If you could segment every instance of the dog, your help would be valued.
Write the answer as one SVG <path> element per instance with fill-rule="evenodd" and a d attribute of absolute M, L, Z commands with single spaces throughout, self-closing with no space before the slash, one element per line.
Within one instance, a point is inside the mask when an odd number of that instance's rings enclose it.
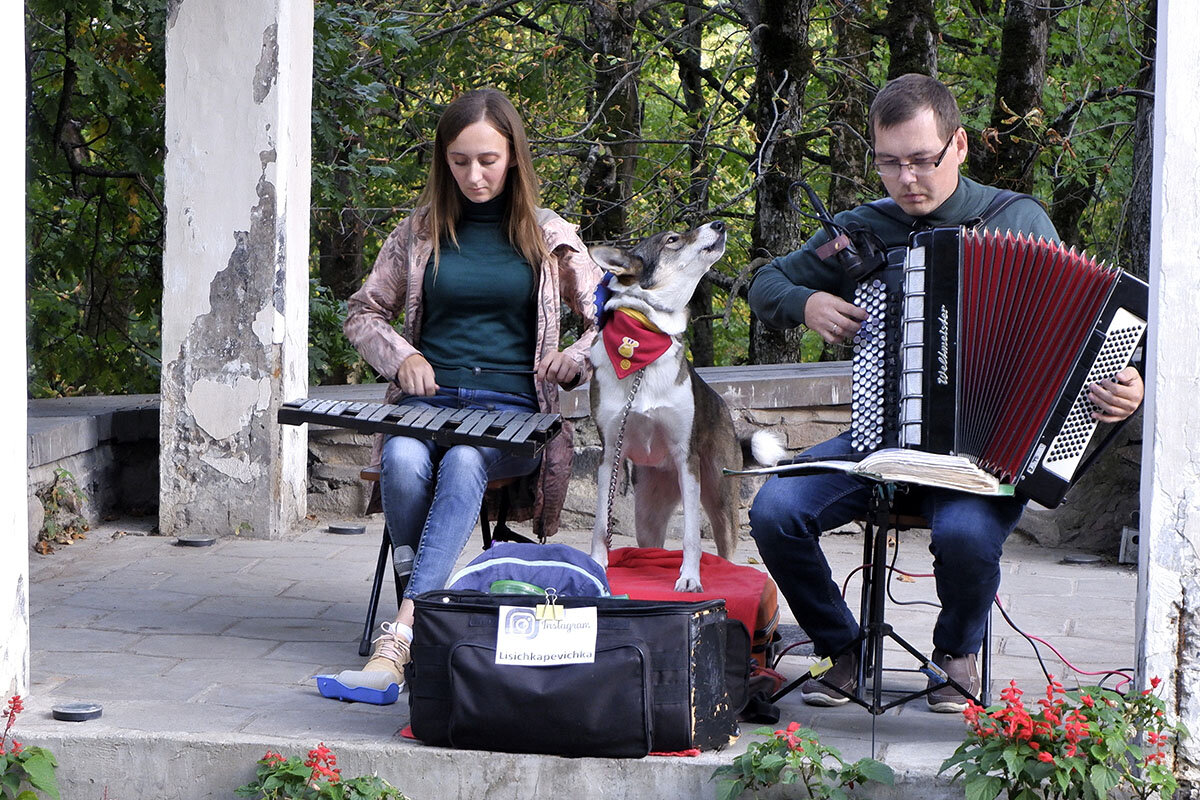
<path fill-rule="evenodd" d="M 676 592 L 700 592 L 700 506 L 708 513 L 719 556 L 729 559 L 737 544 L 738 481 L 722 477 L 722 467 L 742 467 L 744 445 L 738 441 L 730 413 L 722 398 L 701 379 L 686 358 L 683 338 L 689 319 L 687 305 L 703 275 L 725 252 L 726 224 L 716 220 L 684 233 L 668 231 L 649 237 L 629 250 L 599 245 L 588 249 L 594 262 L 613 277 L 606 279 L 609 296 L 598 311 L 605 325 L 590 352 L 594 372 L 590 388 L 591 413 L 601 436 L 603 454 L 598 472 L 598 503 L 590 555 L 603 566 L 607 566 L 609 497 L 619 439 L 622 457 L 633 464 L 636 539 L 639 547 L 663 547 L 667 523 L 681 499 L 683 506 L 683 556 Z M 771 466 L 783 457 L 784 448 L 775 435 L 759 430 L 748 443 L 755 461 Z"/>

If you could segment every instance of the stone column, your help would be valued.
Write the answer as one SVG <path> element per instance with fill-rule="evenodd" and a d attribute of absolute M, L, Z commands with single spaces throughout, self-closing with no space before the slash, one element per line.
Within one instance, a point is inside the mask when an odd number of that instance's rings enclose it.
<path fill-rule="evenodd" d="M 168 0 L 166 54 L 166 244 L 163 267 L 160 527 L 164 533 L 278 537 L 305 514 L 305 432 L 274 422 L 279 403 L 306 394 L 311 90 L 313 9 L 310 0 Z"/>
<path fill-rule="evenodd" d="M 1176 751 L 1179 776 L 1194 783 L 1200 781 L 1200 404 L 1200 332 L 1196 298 L 1200 296 L 1200 128 L 1196 125 L 1200 102 L 1200 62 L 1195 57 L 1195 43 L 1200 36 L 1200 6 L 1192 0 L 1159 0 L 1154 122 L 1154 169 L 1150 256 L 1150 300 L 1147 379 L 1142 466 L 1139 571 L 1139 689 L 1155 676 L 1163 678 L 1166 703 L 1193 732 Z"/>
<path fill-rule="evenodd" d="M 13 281 L 8 290 L 0 293 L 0 339 L 6 346 L 0 349 L 0 374 L 9 376 L 0 389 L 0 463 L 0 704 L 13 693 L 27 693 L 29 677 L 28 563 L 29 546 L 26 489 L 27 442 L 26 429 L 26 389 L 21 377 L 26 374 L 24 237 L 25 233 L 25 133 L 23 125 L 7 125 L 0 129 L 0 163 L 0 171 L 7 177 L 5 191 L 0 194 L 0 236 L 10 243 L 6 272 Z M 13 119 L 24 118 L 25 100 L 24 29 L 23 6 L 11 2 L 0 9 L 0 43 L 0 68 L 9 78 L 0 83 L 0 107 L 13 111 Z"/>

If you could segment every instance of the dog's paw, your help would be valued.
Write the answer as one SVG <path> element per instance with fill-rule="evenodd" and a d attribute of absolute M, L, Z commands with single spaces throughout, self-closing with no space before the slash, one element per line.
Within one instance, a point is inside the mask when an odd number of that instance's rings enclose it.
<path fill-rule="evenodd" d="M 681 575 L 674 587 L 674 591 L 679 592 L 702 592 L 703 588 L 698 577 L 692 577 Z"/>

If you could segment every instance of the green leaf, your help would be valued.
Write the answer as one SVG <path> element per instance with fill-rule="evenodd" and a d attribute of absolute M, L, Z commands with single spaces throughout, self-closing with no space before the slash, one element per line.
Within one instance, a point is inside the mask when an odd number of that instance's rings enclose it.
<path fill-rule="evenodd" d="M 1094 764 L 1089 773 L 1089 782 L 1096 792 L 1097 796 L 1102 798 L 1107 797 L 1109 791 L 1119 783 L 1120 779 L 1120 774 L 1115 770 L 1102 764 Z"/>
<path fill-rule="evenodd" d="M 57 763 L 50 752 L 41 748 L 30 748 L 33 752 L 30 757 L 25 759 L 22 765 L 26 772 L 29 783 L 35 788 L 49 795 L 54 800 L 59 800 L 59 789 L 55 775 L 55 770 Z"/>
<path fill-rule="evenodd" d="M 890 786 L 894 784 L 894 772 L 890 766 L 871 758 L 864 758 L 854 763 L 853 767 L 864 779 Z"/>
<path fill-rule="evenodd" d="M 994 800 L 1003 788 L 1003 784 L 1000 778 L 995 776 L 988 776 L 982 780 L 968 781 L 965 787 L 965 800 Z"/>
<path fill-rule="evenodd" d="M 717 795 L 717 800 L 735 800 L 741 796 L 747 787 L 746 781 L 738 780 L 731 781 L 722 781 L 718 784 Z"/>

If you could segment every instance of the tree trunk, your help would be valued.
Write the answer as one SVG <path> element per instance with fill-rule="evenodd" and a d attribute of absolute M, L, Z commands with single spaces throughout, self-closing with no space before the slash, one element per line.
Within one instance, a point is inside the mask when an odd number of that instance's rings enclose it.
<path fill-rule="evenodd" d="M 592 142 L 582 167 L 582 184 L 583 192 L 581 236 L 588 242 L 613 242 L 626 234 L 626 205 L 632 192 L 637 141 L 640 137 L 640 115 L 636 64 L 633 59 L 633 38 L 636 21 L 636 4 L 622 0 L 589 0 L 588 5 L 590 23 L 586 34 L 595 70 L 592 92 L 589 99 L 588 118 L 594 120 L 592 132 L 586 137 Z"/>
<path fill-rule="evenodd" d="M 1153 166 L 1153 126 L 1152 121 L 1154 101 L 1151 97 L 1138 97 L 1136 107 L 1133 154 L 1133 177 L 1120 252 L 1120 266 L 1144 280 L 1149 276 L 1151 189 Z M 1156 45 L 1157 0 L 1149 0 L 1143 16 L 1143 45 L 1141 49 L 1144 60 L 1138 82 L 1138 89 L 1152 93 L 1154 89 L 1154 64 Z"/>
<path fill-rule="evenodd" d="M 314 215 L 313 222 L 318 251 L 318 274 L 321 284 L 329 288 L 336 299 L 344 300 L 360 288 L 365 273 L 363 254 L 366 230 L 366 225 L 355 209 L 349 206 L 354 193 L 348 171 L 344 169 L 334 169 L 334 184 L 337 190 L 336 201 L 345 207 L 338 209 L 331 209 L 327 215 Z M 345 142 L 341 146 L 326 153 L 327 158 L 336 165 L 346 166 L 349 162 L 348 153 L 354 142 Z"/>
<path fill-rule="evenodd" d="M 933 0 L 891 0 L 884 26 L 884 34 L 889 46 L 888 80 L 911 72 L 937 77 L 937 60 L 938 30 Z"/>
<path fill-rule="evenodd" d="M 755 83 L 755 133 L 759 144 L 754 167 L 759 183 L 755 201 L 755 216 L 752 231 L 752 257 L 776 257 L 794 250 L 804 242 L 802 219 L 788 204 L 788 188 L 802 174 L 804 145 L 800 138 L 805 87 L 812 68 L 811 53 L 808 43 L 808 26 L 813 0 L 762 0 L 756 9 L 759 24 L 752 27 L 758 64 Z M 749 354 L 750 363 L 783 363 L 796 360 L 800 330 L 781 332 L 769 330 L 752 315 Z"/>
<path fill-rule="evenodd" d="M 1060 176 L 1054 187 L 1053 196 L 1049 209 L 1049 216 L 1059 236 L 1065 244 L 1083 249 L 1084 244 L 1080 238 L 1080 223 L 1086 210 L 1092 201 L 1097 173 L 1088 171 L 1084 176 L 1086 182 L 1073 176 Z"/>
<path fill-rule="evenodd" d="M 688 146 L 690 174 L 686 195 L 687 204 L 681 216 L 690 227 L 705 222 L 699 216 L 708 204 L 708 183 L 703 144 L 706 133 L 703 128 L 706 115 L 700 70 L 703 28 L 700 19 L 703 10 L 698 0 L 689 0 L 684 7 L 685 20 L 680 39 L 684 49 L 678 69 L 685 106 L 694 125 L 692 140 Z M 689 310 L 692 320 L 689 330 L 690 346 L 693 364 L 697 366 L 712 366 L 715 358 L 712 319 L 712 284 L 701 280 L 689 302 Z"/>
<path fill-rule="evenodd" d="M 973 175 L 984 183 L 1023 192 L 1030 192 L 1033 187 L 1033 167 L 1041 147 L 1038 132 L 1026 121 L 1030 112 L 1042 110 L 1042 95 L 1046 80 L 1046 57 L 1048 38 L 1049 9 L 1044 0 L 1007 0 L 996 80 L 996 88 L 990 125 L 984 133 L 983 147 L 974 148 Z"/>
<path fill-rule="evenodd" d="M 855 206 L 860 202 L 860 193 L 867 185 L 868 171 L 867 160 L 869 148 L 866 129 L 871 87 L 862 76 L 867 75 L 873 55 L 871 34 L 860 18 L 861 11 L 853 3 L 838 3 L 833 21 L 833 28 L 836 41 L 835 50 L 840 67 L 834 75 L 829 94 L 830 139 L 829 143 L 830 175 L 828 206 L 833 213 Z"/>

